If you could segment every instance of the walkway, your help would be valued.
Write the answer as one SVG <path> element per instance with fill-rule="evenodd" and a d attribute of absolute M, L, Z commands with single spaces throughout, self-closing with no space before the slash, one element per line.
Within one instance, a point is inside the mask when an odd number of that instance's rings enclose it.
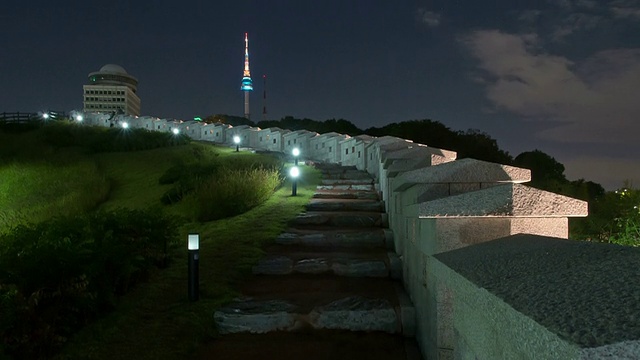
<path fill-rule="evenodd" d="M 324 164 L 316 166 L 323 172 L 323 180 L 305 212 L 292 221 L 291 228 L 277 239 L 275 244 L 267 249 L 267 256 L 253 268 L 255 276 L 240 288 L 243 296 L 214 314 L 216 324 L 222 336 L 201 350 L 200 359 L 302 359 L 306 360 L 327 359 L 381 359 L 390 360 L 421 359 L 412 334 L 415 323 L 413 306 L 401 286 L 401 262 L 392 250 L 392 236 L 386 228 L 386 214 L 370 176 L 352 167 Z"/>

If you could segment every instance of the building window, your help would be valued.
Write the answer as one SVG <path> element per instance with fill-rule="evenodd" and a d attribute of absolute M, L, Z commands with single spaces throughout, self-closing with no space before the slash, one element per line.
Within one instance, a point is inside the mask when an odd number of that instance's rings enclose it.
<path fill-rule="evenodd" d="M 296 140 L 298 139 L 294 139 L 294 144 L 296 144 Z"/>
<path fill-rule="evenodd" d="M 290 146 L 291 144 L 291 140 L 288 140 L 288 141 L 287 145 Z"/>
<path fill-rule="evenodd" d="M 261 142 L 263 141 L 261 136 L 259 139 L 260 143 Z"/>
<path fill-rule="evenodd" d="M 328 150 L 329 153 L 333 152 L 332 151 L 332 147 L 329 147 Z"/>
<path fill-rule="evenodd" d="M 348 155 L 348 149 L 345 150 L 345 155 Z"/>
<path fill-rule="evenodd" d="M 355 151 L 355 145 L 354 147 L 353 145 L 352 150 L 351 152 L 354 153 Z"/>
<path fill-rule="evenodd" d="M 275 137 L 273 140 L 273 144 L 276 144 L 276 140 Z"/>
<path fill-rule="evenodd" d="M 325 144 L 324 141 L 322 144 L 322 148 L 325 148 Z"/>
<path fill-rule="evenodd" d="M 219 137 L 219 132 L 216 132 L 215 136 L 218 137 Z"/>
<path fill-rule="evenodd" d="M 361 152 L 359 150 L 358 152 L 358 158 L 362 157 L 361 156 Z"/>

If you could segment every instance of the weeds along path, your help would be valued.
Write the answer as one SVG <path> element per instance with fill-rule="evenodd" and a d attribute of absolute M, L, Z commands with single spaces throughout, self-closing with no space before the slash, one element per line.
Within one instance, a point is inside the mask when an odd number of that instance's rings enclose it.
<path fill-rule="evenodd" d="M 303 168 L 303 176 L 298 183 L 298 196 L 292 198 L 290 184 L 286 183 L 264 203 L 245 213 L 234 217 L 210 222 L 185 224 L 180 231 L 185 244 L 176 255 L 176 261 L 168 268 L 154 275 L 147 284 L 142 285 L 123 298 L 116 312 L 85 328 L 73 338 L 58 359 L 190 359 L 206 340 L 215 335 L 213 312 L 223 304 L 238 296 L 237 290 L 249 274 L 253 265 L 264 255 L 262 248 L 275 240 L 286 228 L 289 221 L 298 215 L 309 201 L 319 181 L 319 172 L 313 169 Z M 186 239 L 189 232 L 200 232 L 200 301 L 190 303 L 187 298 L 187 262 Z"/>

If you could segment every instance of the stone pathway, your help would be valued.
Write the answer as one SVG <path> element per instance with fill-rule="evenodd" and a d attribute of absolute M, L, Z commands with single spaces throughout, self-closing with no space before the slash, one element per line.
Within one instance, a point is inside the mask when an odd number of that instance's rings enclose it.
<path fill-rule="evenodd" d="M 421 359 L 413 338 L 415 325 L 415 311 L 401 284 L 402 266 L 396 254 L 392 250 L 393 242 L 382 203 L 369 175 L 352 167 L 343 167 L 331 164 L 317 165 L 323 174 L 323 179 L 306 211 L 291 222 L 291 228 L 276 239 L 276 244 L 267 249 L 267 254 L 253 269 L 254 277 L 241 288 L 243 296 L 215 313 L 214 318 L 220 333 L 225 334 L 202 350 L 200 359 L 384 359 L 390 360 Z"/>

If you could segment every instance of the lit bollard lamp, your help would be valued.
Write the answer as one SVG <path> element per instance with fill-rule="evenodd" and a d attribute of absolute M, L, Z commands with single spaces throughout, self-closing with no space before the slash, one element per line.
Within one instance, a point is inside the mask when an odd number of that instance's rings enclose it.
<path fill-rule="evenodd" d="M 188 296 L 190 301 L 197 301 L 199 298 L 199 234 L 189 234 L 188 237 Z"/>
<path fill-rule="evenodd" d="M 298 164 L 298 158 L 300 154 L 300 152 L 299 148 L 294 148 L 293 147 L 292 154 L 294 157 L 294 165 L 297 166 Z"/>
<path fill-rule="evenodd" d="M 237 135 L 236 135 L 233 137 L 233 141 L 236 145 L 236 152 L 239 152 L 240 137 Z"/>
<path fill-rule="evenodd" d="M 300 171 L 298 167 L 297 166 L 293 166 L 290 170 L 290 175 L 292 179 L 292 196 L 296 196 L 297 194 L 297 178 L 299 177 L 300 173 Z"/>

